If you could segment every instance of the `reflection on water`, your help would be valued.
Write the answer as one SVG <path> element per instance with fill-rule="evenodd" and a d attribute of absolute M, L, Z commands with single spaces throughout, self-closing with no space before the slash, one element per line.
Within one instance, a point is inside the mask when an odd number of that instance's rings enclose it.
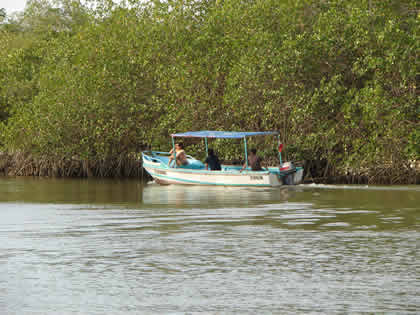
<path fill-rule="evenodd" d="M 239 206 L 263 203 L 272 200 L 287 200 L 290 196 L 294 194 L 295 189 L 263 188 L 236 187 L 204 186 L 197 186 L 175 185 L 162 186 L 153 183 L 146 186 L 143 190 L 143 203 L 149 205 L 174 205 L 179 207 L 199 205 L 202 207 L 216 207 L 232 205 Z"/>
<path fill-rule="evenodd" d="M 0 176 L 0 202 L 14 202 L 53 203 L 102 204 L 139 204 L 142 199 L 142 183 L 136 180 L 91 179 L 56 179 L 29 177 L 23 177 L 2 179 Z"/>
<path fill-rule="evenodd" d="M 0 314 L 187 314 L 196 313 L 219 314 L 349 314 L 356 313 L 417 314 L 420 307 L 419 295 L 420 261 L 418 242 L 420 235 L 420 186 L 389 187 L 309 185 L 268 189 L 184 186 L 159 186 L 152 183 L 144 186 L 137 181 L 0 178 Z"/>

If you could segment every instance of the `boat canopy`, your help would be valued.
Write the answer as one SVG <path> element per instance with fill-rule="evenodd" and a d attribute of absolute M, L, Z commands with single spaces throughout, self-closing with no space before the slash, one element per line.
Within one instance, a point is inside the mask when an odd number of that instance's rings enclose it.
<path fill-rule="evenodd" d="M 280 133 L 276 131 L 256 132 L 239 132 L 217 131 L 190 131 L 190 132 L 171 134 L 171 137 L 184 137 L 207 138 L 237 138 L 237 139 L 251 136 L 268 135 L 277 135 Z"/>

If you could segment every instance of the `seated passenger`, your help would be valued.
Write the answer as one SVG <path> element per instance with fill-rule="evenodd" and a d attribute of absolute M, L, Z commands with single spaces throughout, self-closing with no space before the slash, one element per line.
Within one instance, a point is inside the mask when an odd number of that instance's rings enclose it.
<path fill-rule="evenodd" d="M 176 164 L 179 166 L 184 166 L 188 164 L 188 161 L 185 153 L 183 144 L 181 143 L 176 143 L 175 146 Z M 168 153 L 172 154 L 169 159 L 168 164 L 169 166 L 174 158 L 173 149 L 170 149 L 172 150 Z"/>
<path fill-rule="evenodd" d="M 214 153 L 213 149 L 208 149 L 208 156 L 205 161 L 204 163 L 205 163 L 206 170 L 208 170 L 210 166 L 210 170 L 221 170 L 221 166 L 218 158 Z"/>
<path fill-rule="evenodd" d="M 251 168 L 252 171 L 259 171 L 263 170 L 261 164 L 261 160 L 256 154 L 257 151 L 254 147 L 251 151 L 250 155 L 248 157 L 248 164 Z M 240 171 L 244 170 L 246 168 L 246 164 L 245 162 L 241 170 Z"/>

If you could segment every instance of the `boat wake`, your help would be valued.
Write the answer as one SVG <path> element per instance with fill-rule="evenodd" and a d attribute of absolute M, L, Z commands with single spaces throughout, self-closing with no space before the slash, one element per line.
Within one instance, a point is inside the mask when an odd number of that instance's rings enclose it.
<path fill-rule="evenodd" d="M 401 191 L 416 191 L 420 192 L 420 186 L 389 186 L 367 185 L 339 185 L 321 184 L 317 184 L 313 183 L 311 184 L 304 184 L 297 186 L 305 189 L 306 188 L 313 188 L 330 189 L 334 189 L 357 190 L 379 190 L 384 191 L 382 190 Z"/>

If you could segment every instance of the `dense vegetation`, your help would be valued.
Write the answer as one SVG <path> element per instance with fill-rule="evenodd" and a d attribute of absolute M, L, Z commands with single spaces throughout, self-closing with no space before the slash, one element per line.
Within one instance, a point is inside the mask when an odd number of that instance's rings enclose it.
<path fill-rule="evenodd" d="M 418 77 L 419 28 L 420 16 L 415 0 L 229 0 L 204 0 L 130 1 L 114 3 L 110 0 L 81 2 L 76 0 L 30 0 L 24 12 L 14 16 L 6 16 L 4 10 L 0 11 L 0 141 L 3 158 L 0 168 L 10 174 L 72 176 L 139 176 L 138 153 L 146 147 L 167 151 L 170 147 L 169 133 L 191 130 L 279 130 L 286 145 L 286 159 L 305 161 L 309 176 L 353 182 L 386 183 L 419 183 L 420 143 Z M 241 146 L 215 141 L 211 143 L 224 159 L 240 158 Z M 188 153 L 198 152 L 200 143 L 187 143 Z"/>

